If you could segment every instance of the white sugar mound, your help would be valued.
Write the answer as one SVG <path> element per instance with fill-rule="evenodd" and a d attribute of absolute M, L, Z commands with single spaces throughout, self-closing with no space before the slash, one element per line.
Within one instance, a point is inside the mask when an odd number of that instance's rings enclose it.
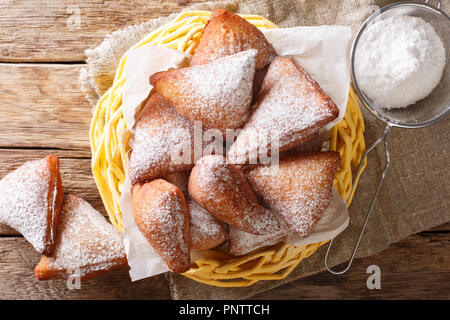
<path fill-rule="evenodd" d="M 363 91 L 373 102 L 375 106 L 386 108 L 404 108 L 428 96 L 439 83 L 446 63 L 446 52 L 441 40 L 431 25 L 421 18 L 405 15 L 391 17 L 373 22 L 363 34 L 358 45 L 355 55 L 355 72 L 358 83 Z"/>

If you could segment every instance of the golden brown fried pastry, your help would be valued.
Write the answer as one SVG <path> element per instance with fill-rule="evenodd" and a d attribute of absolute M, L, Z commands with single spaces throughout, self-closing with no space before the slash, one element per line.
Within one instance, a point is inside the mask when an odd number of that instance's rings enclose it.
<path fill-rule="evenodd" d="M 304 237 L 309 235 L 313 226 L 317 223 L 330 203 L 333 180 L 340 163 L 339 152 L 317 152 L 315 153 L 301 154 L 288 156 L 280 160 L 279 165 L 265 166 L 260 165 L 247 168 L 245 172 L 245 176 L 253 189 L 267 207 L 275 212 L 282 218 L 288 229 Z"/>
<path fill-rule="evenodd" d="M 188 196 L 188 183 L 190 174 L 190 170 L 188 171 L 179 171 L 175 172 L 165 175 L 165 176 L 161 178 L 174 185 L 180 189 L 185 197 L 186 200 Z"/>
<path fill-rule="evenodd" d="M 132 198 L 134 217 L 137 226 L 141 232 L 149 242 L 153 248 L 172 271 L 182 273 L 190 269 L 190 240 L 189 215 L 186 202 L 183 194 L 177 187 L 162 179 L 158 179 L 142 185 L 135 185 L 132 189 Z"/>
<path fill-rule="evenodd" d="M 336 118 L 339 113 L 337 106 L 322 90 L 319 86 L 309 75 L 290 58 L 276 57 L 271 64 L 265 77 L 255 105 L 253 106 L 251 115 L 229 151 L 228 158 L 231 163 L 242 164 L 256 162 L 260 149 L 265 150 L 270 153 L 273 141 L 278 141 L 278 148 L 280 152 L 290 149 L 308 140 L 322 127 Z"/>
<path fill-rule="evenodd" d="M 136 125 L 135 138 L 133 145 L 133 149 L 128 169 L 129 176 L 132 184 L 140 183 L 177 171 L 184 171 L 190 169 L 193 165 L 194 150 L 193 133 L 193 128 L 190 122 L 178 114 L 172 106 L 157 93 L 153 93 L 147 101 Z"/>
<path fill-rule="evenodd" d="M 121 234 L 96 210 L 80 197 L 70 194 L 65 197 L 59 220 L 56 236 L 56 246 L 52 257 L 43 256 L 33 272 L 38 280 L 61 279 L 66 279 L 72 275 L 78 275 L 82 279 L 92 278 L 120 267 L 126 266 L 127 262 L 125 251 L 123 246 Z"/>
<path fill-rule="evenodd" d="M 256 70 L 262 69 L 271 62 L 276 55 L 274 48 L 267 40 L 261 31 L 241 17 L 229 11 L 222 9 L 218 9 L 213 12 L 203 32 L 201 41 L 194 54 L 191 60 L 190 65 L 206 64 L 228 55 L 232 55 L 244 50 L 255 49 L 259 52 L 256 58 Z"/>
<path fill-rule="evenodd" d="M 55 240 L 55 233 L 63 199 L 63 188 L 60 175 L 58 157 L 54 155 L 50 155 L 45 158 L 40 160 L 26 162 L 19 168 L 5 176 L 0 182 L 0 223 L 5 224 L 13 228 L 22 234 L 28 242 L 30 242 L 37 251 L 42 254 L 49 255 L 53 252 Z"/>
<path fill-rule="evenodd" d="M 204 250 L 216 247 L 228 239 L 228 234 L 225 225 L 218 220 L 195 202 L 192 200 L 188 200 L 188 207 L 190 218 L 191 248 L 199 250 Z"/>
<path fill-rule="evenodd" d="M 300 144 L 293 148 L 283 152 L 280 154 L 280 158 L 283 158 L 290 155 L 297 155 L 300 153 L 320 152 L 322 145 L 319 134 L 319 130 L 316 130 L 318 131 L 312 133 L 310 139 Z"/>
<path fill-rule="evenodd" d="M 275 232 L 279 229 L 278 222 L 272 214 L 258 203 L 256 197 L 242 173 L 236 166 L 228 164 L 223 156 L 211 155 L 202 158 L 198 161 L 192 170 L 189 180 L 189 194 L 194 201 L 218 219 L 241 230 L 254 234 L 265 234 Z"/>
<path fill-rule="evenodd" d="M 155 73 L 150 78 L 150 83 L 166 100 L 172 104 L 178 113 L 191 121 L 201 121 L 205 129 L 215 128 L 223 132 L 227 129 L 234 129 L 240 127 L 247 119 L 252 98 L 252 90 L 255 71 L 255 59 L 257 51 L 252 49 L 219 59 L 207 64 Z"/>

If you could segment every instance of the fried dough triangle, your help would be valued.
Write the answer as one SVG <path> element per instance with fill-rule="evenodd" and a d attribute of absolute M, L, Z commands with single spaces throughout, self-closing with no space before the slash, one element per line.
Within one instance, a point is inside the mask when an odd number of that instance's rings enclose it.
<path fill-rule="evenodd" d="M 237 166 L 227 163 L 224 157 L 216 155 L 210 155 L 202 158 L 198 161 L 192 170 L 189 180 L 188 190 L 190 195 L 193 200 L 219 220 L 229 224 L 234 227 L 252 234 L 266 234 L 275 232 L 279 230 L 278 222 L 272 214 L 258 203 L 256 197 L 241 171 Z"/>
<path fill-rule="evenodd" d="M 262 69 L 271 62 L 276 55 L 274 48 L 267 40 L 261 31 L 243 18 L 229 11 L 222 9 L 218 9 L 213 12 L 203 32 L 201 41 L 194 54 L 190 62 L 190 65 L 206 64 L 228 55 L 232 55 L 245 50 L 255 49 L 259 52 L 256 58 L 256 70 Z"/>
<path fill-rule="evenodd" d="M 107 222 L 104 216 L 94 209 L 91 205 L 81 198 L 75 195 L 69 194 L 64 200 L 63 207 L 60 216 L 56 236 L 56 245 L 54 253 L 52 257 L 42 256 L 40 262 L 35 268 L 34 272 L 36 277 L 40 280 L 59 279 L 65 279 L 74 274 L 79 275 L 81 279 L 91 278 L 109 271 L 126 265 L 127 261 L 120 232 L 114 228 L 114 226 Z"/>
<path fill-rule="evenodd" d="M 187 272 L 190 268 L 190 234 L 189 215 L 187 205 L 183 193 L 174 185 L 162 179 L 158 179 L 142 185 L 135 185 L 132 190 L 132 197 L 134 218 L 138 228 L 156 252 L 172 271 L 180 273 Z"/>
<path fill-rule="evenodd" d="M 51 155 L 43 159 L 27 162 L 17 169 L 4 177 L 0 182 L 0 223 L 5 224 L 13 228 L 22 234 L 28 242 L 30 242 L 37 251 L 42 254 L 51 255 L 53 251 L 55 240 L 55 232 L 61 208 L 63 196 L 63 189 L 59 169 L 59 160 L 57 156 Z"/>
<path fill-rule="evenodd" d="M 330 97 L 326 95 L 315 81 L 300 67 L 290 58 L 276 57 L 270 65 L 264 80 L 251 114 L 229 151 L 228 156 L 230 162 L 237 164 L 253 163 L 261 150 L 267 150 L 268 154 L 273 147 L 273 143 L 277 143 L 280 152 L 288 150 L 308 140 L 316 134 L 319 129 L 336 118 L 340 112 Z"/>
<path fill-rule="evenodd" d="M 175 107 L 177 112 L 192 122 L 200 120 L 205 129 L 215 128 L 225 133 L 225 129 L 234 129 L 240 127 L 248 117 L 252 94 L 253 80 L 255 72 L 255 59 L 257 51 L 252 49 L 219 59 L 207 64 L 155 73 L 150 78 L 150 83 L 162 97 Z"/>
<path fill-rule="evenodd" d="M 316 152 L 304 154 L 290 155 L 280 160 L 279 165 L 272 165 L 266 166 L 260 165 L 246 168 L 244 173 L 249 183 L 264 205 L 278 214 L 282 219 L 288 230 L 292 231 L 304 237 L 309 235 L 312 228 L 320 219 L 330 202 L 334 177 L 340 163 L 339 152 Z"/>
<path fill-rule="evenodd" d="M 190 122 L 178 114 L 172 106 L 157 93 L 153 93 L 147 101 L 136 125 L 135 138 L 133 145 L 133 149 L 128 167 L 129 176 L 132 184 L 141 183 L 173 172 L 189 170 L 193 165 L 194 148 L 193 135 L 193 128 Z M 187 149 L 190 154 L 186 153 L 182 155 L 184 149 Z"/>

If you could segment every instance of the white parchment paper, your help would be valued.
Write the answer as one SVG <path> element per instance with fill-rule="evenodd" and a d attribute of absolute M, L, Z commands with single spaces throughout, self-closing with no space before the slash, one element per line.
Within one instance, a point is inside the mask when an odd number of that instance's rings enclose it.
<path fill-rule="evenodd" d="M 349 27 L 335 26 L 321 26 L 319 27 L 300 27 L 265 30 L 264 34 L 273 45 L 279 55 L 291 57 L 310 74 L 333 100 L 340 110 L 338 119 L 327 125 L 326 131 L 342 119 L 345 113 L 350 82 L 348 53 L 351 37 L 351 31 Z M 189 56 L 179 51 L 156 46 L 147 46 L 130 51 L 127 55 L 125 70 L 126 79 L 123 98 L 124 116 L 129 130 L 133 133 L 133 127 L 142 103 L 148 96 L 152 88 L 149 83 L 149 76 L 155 72 L 184 66 Z M 126 181 L 122 189 L 121 206 L 124 229 L 123 239 L 130 267 L 130 276 L 133 281 L 163 273 L 169 270 L 140 232 L 135 224 L 132 210 L 131 195 L 131 186 L 127 175 Z M 348 213 L 344 203 L 336 191 L 333 191 L 332 202 L 310 236 L 306 238 L 291 236 L 287 237 L 288 242 L 295 245 L 302 245 L 330 239 L 336 236 L 348 226 Z M 199 251 L 191 254 L 194 261 L 199 257 Z"/>
<path fill-rule="evenodd" d="M 148 96 L 152 88 L 149 82 L 149 76 L 157 72 L 167 70 L 170 68 L 179 68 L 187 65 L 191 56 L 180 51 L 158 46 L 146 46 L 134 50 L 130 50 L 127 54 L 127 61 L 125 67 L 126 80 L 124 84 L 123 107 L 124 118 L 129 129 L 133 131 L 134 126 L 138 112 L 142 103 Z"/>

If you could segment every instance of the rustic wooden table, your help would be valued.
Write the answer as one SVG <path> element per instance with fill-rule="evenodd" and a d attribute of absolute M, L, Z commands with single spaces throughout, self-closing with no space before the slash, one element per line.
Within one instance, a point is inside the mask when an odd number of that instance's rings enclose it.
<path fill-rule="evenodd" d="M 90 153 L 88 134 L 91 108 L 79 88 L 78 77 L 85 60 L 84 50 L 100 43 L 106 34 L 122 27 L 174 12 L 195 1 L 173 0 L 167 1 L 155 0 L 114 1 L 94 0 L 47 1 L 41 0 L 1 0 L 0 5 L 0 177 L 26 161 L 52 153 L 61 157 L 61 169 L 66 191 L 80 195 L 100 211 L 104 210 L 90 171 Z M 323 273 L 294 282 L 254 297 L 261 299 L 347 298 L 351 299 L 380 298 L 394 299 L 409 298 L 450 298 L 450 222 L 437 228 L 414 235 L 371 257 L 357 260 L 352 268 L 346 275 L 338 276 Z M 68 290 L 64 281 L 38 282 L 33 276 L 34 265 L 38 262 L 39 256 L 27 242 L 13 230 L 0 225 L 0 299 L 170 299 L 170 292 L 164 275 L 132 283 L 126 270 L 119 270 L 97 279 L 83 282 L 81 290 Z M 382 268 L 382 290 L 368 290 L 366 286 L 366 268 L 374 263 Z"/>

